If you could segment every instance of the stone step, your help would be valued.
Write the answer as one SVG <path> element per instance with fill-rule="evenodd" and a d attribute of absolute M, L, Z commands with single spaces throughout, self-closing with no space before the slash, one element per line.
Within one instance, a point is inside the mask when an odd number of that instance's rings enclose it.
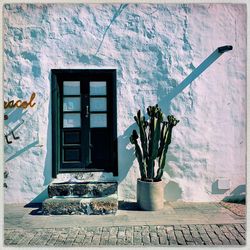
<path fill-rule="evenodd" d="M 118 183 L 116 182 L 65 182 L 63 183 L 53 183 L 48 186 L 48 194 L 50 198 L 54 197 L 55 196 L 77 196 L 87 198 L 95 198 L 108 196 L 113 194 L 117 194 Z"/>
<path fill-rule="evenodd" d="M 63 196 L 65 197 L 59 197 L 49 198 L 44 201 L 42 205 L 42 211 L 44 215 L 66 215 L 79 214 L 96 215 L 111 214 L 115 214 L 118 209 L 118 201 L 117 194 L 113 194 L 108 196 L 96 198 L 74 198 Z"/>

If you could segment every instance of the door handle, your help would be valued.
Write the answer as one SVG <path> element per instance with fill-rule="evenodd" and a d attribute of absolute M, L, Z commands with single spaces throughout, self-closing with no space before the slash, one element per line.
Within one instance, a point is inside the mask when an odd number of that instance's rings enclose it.
<path fill-rule="evenodd" d="M 88 118 L 89 114 L 89 106 L 87 104 L 86 107 L 85 117 Z"/>

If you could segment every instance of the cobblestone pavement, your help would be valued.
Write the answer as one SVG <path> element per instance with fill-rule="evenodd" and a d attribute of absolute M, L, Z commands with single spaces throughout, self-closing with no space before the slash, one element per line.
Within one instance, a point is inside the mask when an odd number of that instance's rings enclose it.
<path fill-rule="evenodd" d="M 4 244 L 10 246 L 91 246 L 110 245 L 108 246 L 133 245 L 137 246 L 144 245 L 158 246 L 165 245 L 245 245 L 245 224 L 235 223 L 237 224 L 227 224 L 197 225 L 181 225 L 141 226 L 119 226 L 89 227 L 58 228 L 44 229 L 4 229 Z"/>

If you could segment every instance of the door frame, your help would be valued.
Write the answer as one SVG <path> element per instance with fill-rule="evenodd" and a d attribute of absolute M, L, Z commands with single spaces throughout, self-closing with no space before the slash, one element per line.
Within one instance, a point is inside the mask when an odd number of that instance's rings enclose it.
<path fill-rule="evenodd" d="M 78 169 L 76 170 L 72 169 L 72 171 L 68 170 L 64 171 L 60 170 L 61 162 L 61 128 L 60 130 L 61 117 L 60 116 L 61 112 L 60 108 L 62 108 L 60 104 L 62 97 L 57 78 L 60 78 L 64 75 L 70 76 L 79 75 L 88 77 L 92 75 L 106 75 L 112 79 L 111 89 L 112 93 L 112 108 L 111 112 L 112 126 L 111 128 L 112 130 L 111 147 L 112 161 L 108 170 L 104 170 L 104 172 L 112 172 L 114 176 L 118 176 L 118 162 L 117 139 L 117 109 L 116 86 L 116 69 L 51 69 L 51 97 L 52 103 L 51 107 L 52 131 L 52 178 L 56 178 L 58 173 L 95 172 L 103 172 L 103 170 L 97 169 Z"/>

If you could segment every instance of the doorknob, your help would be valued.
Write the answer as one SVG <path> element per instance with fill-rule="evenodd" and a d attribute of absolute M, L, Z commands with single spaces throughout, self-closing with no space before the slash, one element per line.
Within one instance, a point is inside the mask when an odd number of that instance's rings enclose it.
<path fill-rule="evenodd" d="M 86 110 L 85 117 L 88 118 L 89 114 L 89 107 L 90 106 L 86 105 Z"/>

